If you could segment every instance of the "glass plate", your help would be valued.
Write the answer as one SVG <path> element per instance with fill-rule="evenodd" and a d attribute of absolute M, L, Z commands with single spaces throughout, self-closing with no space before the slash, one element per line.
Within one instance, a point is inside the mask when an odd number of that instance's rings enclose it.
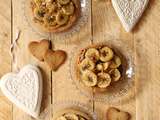
<path fill-rule="evenodd" d="M 121 53 L 125 59 L 125 68 L 123 71 L 122 76 L 122 80 L 121 80 L 114 84 L 110 87 L 108 87 L 106 91 L 100 92 L 94 92 L 92 88 L 87 87 L 81 82 L 77 76 L 77 72 L 76 61 L 80 52 L 80 50 L 81 50 L 89 46 L 90 46 L 90 44 L 86 45 L 81 45 L 74 48 L 71 54 L 72 54 L 72 57 L 70 57 L 69 72 L 70 70 L 70 77 L 72 81 L 75 86 L 79 91 L 79 92 L 87 97 L 91 98 L 96 101 L 100 101 L 110 103 L 123 102 L 121 101 L 126 100 L 134 96 L 134 82 L 135 84 L 134 77 L 134 62 L 133 56 L 132 58 L 133 53 L 130 48 L 125 45 L 125 43 L 119 42 L 122 40 L 107 40 L 106 42 L 102 43 L 97 43 L 99 44 L 103 44 L 111 47 L 115 49 Z M 93 95 L 94 93 L 94 97 Z"/>
<path fill-rule="evenodd" d="M 53 104 L 53 117 L 55 113 L 56 115 L 57 112 L 67 108 L 75 108 L 87 114 L 91 117 L 92 117 L 93 120 L 97 120 L 97 116 L 95 112 L 92 111 L 92 108 L 90 108 L 86 105 L 75 101 L 60 101 Z"/>
<path fill-rule="evenodd" d="M 28 25 L 32 30 L 32 31 L 36 33 L 42 37 L 47 37 L 52 35 L 52 40 L 55 36 L 57 40 L 58 39 L 62 39 L 66 38 L 64 39 L 71 37 L 77 33 L 80 32 L 81 28 L 87 23 L 90 15 L 90 2 L 92 1 L 88 0 L 80 0 L 81 4 L 80 3 L 81 7 L 81 14 L 77 21 L 75 25 L 73 26 L 68 30 L 64 32 L 57 33 L 45 32 L 44 31 L 39 29 L 40 28 L 36 26 L 38 25 L 34 23 L 33 18 L 32 11 L 30 7 L 31 6 L 30 4 L 32 0 L 22 0 L 22 7 L 24 18 Z"/>

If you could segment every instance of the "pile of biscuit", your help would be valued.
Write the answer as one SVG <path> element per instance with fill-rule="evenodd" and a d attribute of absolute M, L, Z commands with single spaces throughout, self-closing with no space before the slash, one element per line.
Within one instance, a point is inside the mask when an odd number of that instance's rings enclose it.
<path fill-rule="evenodd" d="M 116 82 L 120 80 L 122 74 L 120 70 L 121 63 L 121 59 L 112 49 L 107 46 L 103 46 L 93 46 L 83 50 L 82 51 L 79 56 L 78 59 L 78 67 L 80 80 L 88 87 L 96 87 L 104 89 L 111 85 L 112 82 Z"/>
<path fill-rule="evenodd" d="M 50 69 L 50 70 L 57 71 L 59 68 L 65 61 L 67 57 L 67 53 L 65 51 L 61 50 L 52 50 L 52 48 L 50 48 L 51 44 L 50 46 L 50 41 L 45 39 L 44 39 L 40 41 L 33 41 L 29 43 L 28 48 L 31 54 L 40 61 L 41 61 L 47 64 Z"/>

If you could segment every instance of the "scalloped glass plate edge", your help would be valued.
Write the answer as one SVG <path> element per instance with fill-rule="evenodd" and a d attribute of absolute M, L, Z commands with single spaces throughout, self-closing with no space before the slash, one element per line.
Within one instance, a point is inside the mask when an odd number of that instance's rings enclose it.
<path fill-rule="evenodd" d="M 28 15 L 31 14 L 31 9 L 32 8 L 28 7 L 31 1 L 32 0 L 22 0 L 22 8 L 24 19 L 31 30 L 38 35 L 42 37 L 47 37 L 52 35 L 52 39 L 53 39 L 55 35 L 56 39 L 67 39 L 80 32 L 81 30 L 85 25 L 88 21 L 89 20 L 90 10 L 90 6 L 91 0 L 81 0 L 81 15 L 79 19 L 77 21 L 74 26 L 71 27 L 68 31 L 59 33 L 53 33 L 45 32 L 37 28 L 36 26 L 37 25 L 33 22 L 32 17 L 33 16 Z"/>
<path fill-rule="evenodd" d="M 119 40 L 121 39 L 117 39 L 111 38 L 113 39 L 109 39 L 103 42 L 95 43 L 98 44 L 109 44 L 114 45 L 117 49 L 122 48 L 122 44 L 123 46 L 123 51 L 124 49 L 125 53 L 123 53 L 127 59 L 128 65 L 126 72 L 127 82 L 124 84 L 126 84 L 124 88 L 121 88 L 119 92 L 111 95 L 110 96 L 99 94 L 97 92 L 97 94 L 86 91 L 80 87 L 76 76 L 75 62 L 77 55 L 80 49 L 84 48 L 91 45 L 89 44 L 85 45 L 83 44 L 79 46 L 75 46 L 71 53 L 72 56 L 68 59 L 70 60 L 69 66 L 69 70 L 70 78 L 78 91 L 83 95 L 96 101 L 102 102 L 113 103 L 115 104 L 121 102 L 121 103 L 126 101 L 134 97 L 135 95 L 135 67 L 133 55 L 133 51 L 124 43 Z M 91 96 L 94 94 L 96 96 Z M 125 45 L 125 49 L 124 47 Z"/>

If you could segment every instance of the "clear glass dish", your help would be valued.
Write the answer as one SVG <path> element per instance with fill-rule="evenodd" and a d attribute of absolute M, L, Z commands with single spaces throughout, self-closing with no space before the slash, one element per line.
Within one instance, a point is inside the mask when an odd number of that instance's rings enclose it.
<path fill-rule="evenodd" d="M 34 23 L 33 18 L 31 6 L 30 4 L 32 0 L 22 0 L 22 6 L 23 14 L 24 18 L 28 25 L 31 29 L 34 32 L 39 35 L 39 36 L 48 38 L 48 37 L 52 39 L 54 38 L 59 39 L 67 39 L 71 37 L 77 33 L 79 33 L 84 25 L 88 22 L 90 14 L 90 2 L 92 1 L 88 0 L 80 0 L 81 10 L 81 14 L 77 21 L 76 22 L 74 26 L 73 26 L 68 30 L 64 32 L 57 33 L 45 32 L 43 30 L 39 29 L 39 28 L 35 22 Z M 61 41 L 63 40 L 58 40 Z"/>
<path fill-rule="evenodd" d="M 85 113 L 90 116 L 93 120 L 97 120 L 97 116 L 95 112 L 92 111 L 92 108 L 91 108 L 84 104 L 74 101 L 57 101 L 59 102 L 55 102 L 53 105 L 53 109 L 52 107 L 53 112 L 53 116 L 58 112 L 65 109 L 70 108 L 76 108 L 76 111 L 78 109 L 80 111 Z"/>
<path fill-rule="evenodd" d="M 124 43 L 117 39 L 113 39 L 109 40 L 106 40 L 106 42 L 100 43 L 96 43 L 99 44 L 106 45 L 121 53 L 125 59 L 125 68 L 123 71 L 122 76 L 122 80 L 121 80 L 110 87 L 108 87 L 106 91 L 100 92 L 95 92 L 92 88 L 84 86 L 84 85 L 81 81 L 77 76 L 77 66 L 76 62 L 77 62 L 78 55 L 82 49 L 86 48 L 87 47 L 92 45 L 90 44 L 83 44 L 74 48 L 71 54 L 69 68 L 70 74 L 70 78 L 75 86 L 81 94 L 93 99 L 93 100 L 102 102 L 113 103 L 121 102 L 130 98 L 134 96 L 135 92 L 135 88 L 134 87 L 135 83 L 134 74 L 134 69 L 135 71 L 134 64 L 133 53 L 131 49 Z"/>

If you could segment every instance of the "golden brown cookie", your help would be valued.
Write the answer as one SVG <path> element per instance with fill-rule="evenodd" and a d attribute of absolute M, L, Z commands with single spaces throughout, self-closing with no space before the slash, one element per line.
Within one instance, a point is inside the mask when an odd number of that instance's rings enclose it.
<path fill-rule="evenodd" d="M 38 59 L 38 60 L 43 61 L 44 59 L 45 52 L 49 49 L 50 42 L 49 41 L 44 39 L 45 40 L 37 41 L 33 41 L 29 43 L 28 48 L 31 54 Z"/>
<path fill-rule="evenodd" d="M 79 18 L 81 9 L 80 6 L 80 1 L 78 0 L 49 0 L 51 1 L 43 0 L 33 0 L 31 3 L 31 5 L 34 21 L 40 29 L 41 29 L 47 32 L 60 32 L 68 30 L 71 26 L 73 26 L 78 18 Z"/>
<path fill-rule="evenodd" d="M 53 120 L 61 120 L 63 118 L 65 120 L 92 120 L 92 117 L 88 114 L 79 110 L 80 109 L 74 108 L 67 108 L 65 109 L 64 109 L 60 111 L 59 111 L 54 115 Z"/>
<path fill-rule="evenodd" d="M 65 52 L 61 50 L 54 51 L 52 50 L 47 50 L 44 56 L 44 60 L 48 65 L 50 69 L 54 71 L 58 70 L 58 69 L 65 61 L 67 56 L 66 52 Z"/>
<path fill-rule="evenodd" d="M 125 112 L 113 107 L 110 107 L 107 112 L 107 120 L 130 120 L 131 117 L 129 113 L 127 112 Z"/>

